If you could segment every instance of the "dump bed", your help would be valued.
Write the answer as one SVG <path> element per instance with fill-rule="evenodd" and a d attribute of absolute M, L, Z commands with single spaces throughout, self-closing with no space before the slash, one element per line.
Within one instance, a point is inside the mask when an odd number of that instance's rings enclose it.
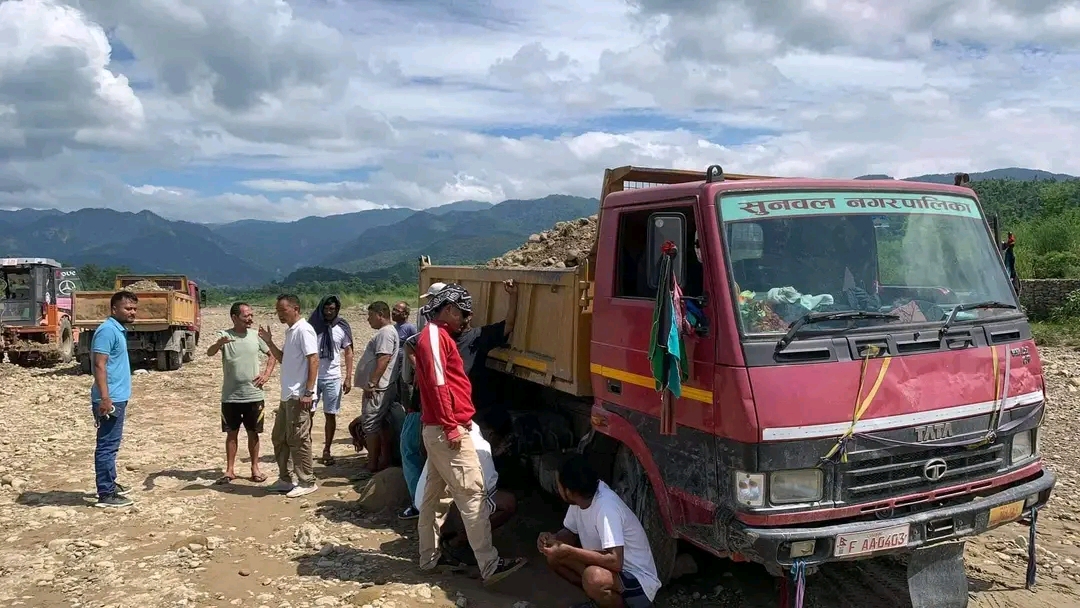
<path fill-rule="evenodd" d="M 159 287 L 163 289 L 171 289 L 183 293 L 189 293 L 188 284 L 188 278 L 184 275 L 117 275 L 115 281 L 115 288 L 117 291 L 129 288 L 131 285 L 144 282 L 151 281 Z"/>
<path fill-rule="evenodd" d="M 194 324 L 197 310 L 195 300 L 185 293 L 171 291 L 139 291 L 135 292 L 139 300 L 136 321 L 131 325 L 140 330 L 158 330 L 173 326 L 188 326 Z M 98 327 L 111 313 L 110 301 L 114 291 L 81 291 L 73 293 L 73 316 L 77 327 L 88 329 Z"/>
<path fill-rule="evenodd" d="M 458 283 L 469 291 L 473 299 L 474 311 L 473 326 L 481 326 L 503 320 L 506 316 L 509 297 L 501 282 L 512 278 L 518 286 L 519 294 L 516 323 L 509 347 L 492 351 L 487 359 L 489 367 L 577 396 L 588 396 L 592 393 L 589 367 L 592 311 L 590 284 L 585 279 L 587 274 L 584 266 L 564 269 L 503 268 L 495 269 L 459 266 L 440 266 L 422 265 L 420 272 L 420 288 L 422 294 L 433 282 Z"/>

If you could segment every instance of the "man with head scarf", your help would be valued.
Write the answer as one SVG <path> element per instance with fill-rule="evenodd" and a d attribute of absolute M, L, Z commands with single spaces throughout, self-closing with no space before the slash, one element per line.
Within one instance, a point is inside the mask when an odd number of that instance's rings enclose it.
<path fill-rule="evenodd" d="M 331 295 L 323 298 L 311 315 L 309 322 L 317 334 L 319 347 L 319 368 L 316 392 L 313 404 L 313 412 L 322 401 L 325 418 L 323 463 L 328 466 L 333 465 L 335 461 L 331 452 L 331 447 L 336 430 L 336 417 L 340 411 L 342 396 L 350 392 L 354 360 L 353 355 L 353 340 L 351 327 L 347 321 L 340 317 L 341 302 L 336 296 Z M 345 372 L 342 376 L 341 365 L 342 357 L 345 362 Z"/>
<path fill-rule="evenodd" d="M 421 416 L 423 442 L 428 454 L 429 475 L 421 503 L 418 527 L 420 546 L 420 568 L 430 571 L 441 565 L 454 565 L 454 560 L 440 551 L 438 536 L 449 509 L 441 500 L 448 490 L 458 508 L 485 585 L 495 584 L 525 565 L 525 559 L 501 559 L 492 542 L 491 525 L 484 507 L 486 498 L 481 462 L 470 433 L 475 413 L 471 395 L 472 391 L 457 345 L 451 334 L 460 332 L 472 311 L 472 297 L 460 285 L 449 285 L 428 300 L 431 320 L 420 333 L 414 350 L 416 383 L 423 405 Z"/>

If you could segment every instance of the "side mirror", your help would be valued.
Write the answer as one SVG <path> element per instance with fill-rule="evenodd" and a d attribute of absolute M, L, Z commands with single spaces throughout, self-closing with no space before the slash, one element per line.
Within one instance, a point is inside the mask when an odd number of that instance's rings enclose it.
<path fill-rule="evenodd" d="M 205 291 L 204 290 L 200 290 L 199 295 L 200 302 L 201 304 L 205 304 L 207 299 L 207 296 Z"/>
<path fill-rule="evenodd" d="M 658 289 L 658 275 L 661 257 L 661 246 L 668 241 L 673 242 L 678 249 L 674 261 L 674 268 L 676 279 L 680 284 L 684 283 L 686 266 L 685 255 L 686 217 L 680 213 L 656 213 L 649 216 L 646 248 L 648 259 L 648 284 L 651 289 Z"/>

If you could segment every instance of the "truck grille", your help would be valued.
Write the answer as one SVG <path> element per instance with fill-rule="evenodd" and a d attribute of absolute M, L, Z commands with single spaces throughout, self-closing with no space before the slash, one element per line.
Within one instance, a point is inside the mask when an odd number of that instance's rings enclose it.
<path fill-rule="evenodd" d="M 841 470 L 842 487 L 841 494 L 844 502 L 853 503 L 869 502 L 904 494 L 917 493 L 960 484 L 992 476 L 1005 467 L 1005 443 L 998 443 L 971 449 L 962 447 L 942 448 L 930 448 L 907 453 L 849 463 L 845 470 Z M 940 459 L 946 462 L 947 470 L 941 478 L 933 481 L 927 479 L 923 474 L 924 464 L 933 459 Z"/>

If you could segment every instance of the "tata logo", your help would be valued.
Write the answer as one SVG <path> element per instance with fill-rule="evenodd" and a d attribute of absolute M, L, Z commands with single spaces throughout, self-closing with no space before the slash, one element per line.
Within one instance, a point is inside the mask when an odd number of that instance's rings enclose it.
<path fill-rule="evenodd" d="M 927 461 L 923 467 L 923 477 L 930 481 L 939 481 L 946 473 L 948 469 L 947 463 L 941 459 L 934 459 Z"/>
<path fill-rule="evenodd" d="M 917 442 L 925 442 L 938 440 L 948 438 L 953 436 L 953 430 L 950 422 L 942 422 L 944 423 L 930 424 L 914 428 Z"/>

